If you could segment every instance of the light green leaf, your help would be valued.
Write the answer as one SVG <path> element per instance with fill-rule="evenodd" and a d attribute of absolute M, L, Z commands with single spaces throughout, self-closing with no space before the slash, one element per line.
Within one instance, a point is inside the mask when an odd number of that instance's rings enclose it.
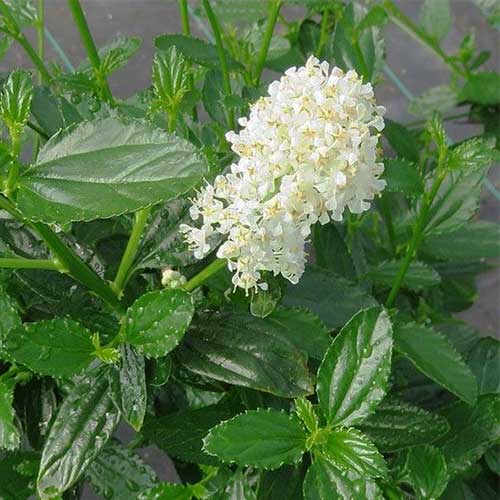
<path fill-rule="evenodd" d="M 65 223 L 78 220 L 87 221 L 98 218 L 105 218 L 136 210 L 180 196 L 188 191 L 201 180 L 206 171 L 206 163 L 197 153 L 192 144 L 176 136 L 168 134 L 141 121 L 127 121 L 114 117 L 110 117 L 82 123 L 64 130 L 52 137 L 41 150 L 36 164 L 21 176 L 18 197 L 19 208 L 29 218 L 46 222 Z"/>
<path fill-rule="evenodd" d="M 108 75 L 116 71 L 126 65 L 128 61 L 139 49 L 142 43 L 142 39 L 137 36 L 118 36 L 112 41 L 99 49 L 99 54 L 101 62 L 101 66 L 100 70 L 104 75 Z"/>
<path fill-rule="evenodd" d="M 336 337 L 319 367 L 317 379 L 317 392 L 319 403 L 329 424 L 334 425 L 354 425 L 362 421 L 373 412 L 385 395 L 390 371 L 392 347 L 392 332 L 390 320 L 386 312 L 380 306 L 358 312 L 346 325 Z"/>
<path fill-rule="evenodd" d="M 449 341 L 441 334 L 429 327 L 413 323 L 398 324 L 394 328 L 394 348 L 408 358 L 418 370 L 472 406 L 477 399 L 477 383 L 473 374 Z"/>
<path fill-rule="evenodd" d="M 142 491 L 153 487 L 157 481 L 156 475 L 150 466 L 144 463 L 142 459 L 130 449 L 117 443 L 110 443 L 103 449 L 92 463 L 87 470 L 86 475 L 98 495 L 100 495 L 105 498 L 114 498 L 122 500 L 137 500 L 139 494 Z"/>
<path fill-rule="evenodd" d="M 408 111 L 414 115 L 428 119 L 435 113 L 443 115 L 453 109 L 458 103 L 458 96 L 456 90 L 448 85 L 438 85 L 427 90 L 421 95 L 411 101 L 408 107 Z"/>
<path fill-rule="evenodd" d="M 297 415 L 303 423 L 308 431 L 311 433 L 315 432 L 319 427 L 319 420 L 317 415 L 311 402 L 305 398 L 303 397 L 295 399 L 295 411 Z"/>
<path fill-rule="evenodd" d="M 94 347 L 91 337 L 91 332 L 73 320 L 65 318 L 58 318 L 51 320 L 45 320 L 34 323 L 25 323 L 20 327 L 10 330 L 4 340 L 4 349 L 11 359 L 42 375 L 48 375 L 56 377 L 70 377 L 85 370 L 94 358 Z"/>
<path fill-rule="evenodd" d="M 459 95 L 459 100 L 485 105 L 496 105 L 500 103 L 500 95 L 498 91 L 500 87 L 500 73 L 494 72 L 479 72 L 468 76 L 467 80 L 462 90 Z"/>
<path fill-rule="evenodd" d="M 267 17 L 269 8 L 270 0 L 218 0 L 213 7 L 218 19 L 225 23 L 252 23 Z"/>
<path fill-rule="evenodd" d="M 423 193 L 424 187 L 423 181 L 415 165 L 407 160 L 403 159 L 386 159 L 384 162 L 384 173 L 382 178 L 386 181 L 387 184 L 385 190 L 389 192 L 400 192 L 409 195 L 417 195 Z"/>
<path fill-rule="evenodd" d="M 481 138 L 473 138 L 463 142 L 450 149 L 446 162 L 446 168 L 453 170 L 462 170 L 468 172 L 489 167 L 494 159 L 494 151 L 491 145 L 487 143 Z"/>
<path fill-rule="evenodd" d="M 108 373 L 109 367 L 100 367 L 86 373 L 84 377 L 78 381 L 73 389 L 64 400 L 52 425 L 42 453 L 37 485 L 39 494 L 42 500 L 58 496 L 75 484 L 109 440 L 119 421 L 119 413 L 116 409 L 111 399 L 108 381 Z"/>
<path fill-rule="evenodd" d="M 268 469 L 276 469 L 285 464 L 290 464 L 298 462 L 305 451 L 306 434 L 299 419 L 295 416 L 271 409 L 266 410 L 261 409 L 253 411 L 249 411 L 220 424 L 212 429 L 204 440 L 204 448 L 207 452 L 220 458 L 225 463 L 235 463 L 241 466 L 250 466 Z"/>
<path fill-rule="evenodd" d="M 274 314 L 262 320 L 245 313 L 223 312 L 201 316 L 197 322 L 192 325 L 182 344 L 176 352 L 176 356 L 185 368 L 195 373 L 231 384 L 255 389 L 288 398 L 313 393 L 313 384 L 306 363 L 306 357 L 295 345 L 296 341 L 288 341 L 286 336 L 294 334 L 297 330 L 287 331 L 280 321 L 268 321 Z"/>
<path fill-rule="evenodd" d="M 417 291 L 427 287 L 431 287 L 440 283 L 441 279 L 440 275 L 432 268 L 422 262 L 413 261 L 410 265 L 406 274 L 402 282 L 402 287 Z M 376 283 L 384 286 L 391 287 L 400 269 L 402 260 L 393 260 L 391 261 L 384 261 L 371 268 L 368 273 L 369 278 Z"/>
<path fill-rule="evenodd" d="M 385 398 L 380 404 L 375 412 L 362 422 L 359 428 L 382 452 L 393 452 L 409 447 L 431 443 L 445 435 L 449 430 L 449 426 L 446 420 L 439 415 L 431 413 L 402 401 L 398 401 L 391 398 Z"/>
<path fill-rule="evenodd" d="M 478 382 L 478 391 L 479 395 L 488 394 L 500 394 L 500 343 L 497 339 L 490 337 L 480 339 L 469 354 L 468 363 Z"/>
<path fill-rule="evenodd" d="M 173 483 L 163 482 L 157 485 L 139 493 L 138 500 L 190 500 L 193 496 L 190 488 L 181 484 Z"/>
<path fill-rule="evenodd" d="M 160 106 L 174 110 L 179 106 L 184 95 L 188 90 L 189 68 L 184 56 L 176 50 L 174 45 L 169 50 L 156 53 L 153 60 L 152 81 L 155 97 L 159 100 Z"/>
<path fill-rule="evenodd" d="M 6 383 L 0 382 L 0 449 L 14 450 L 19 446 L 20 440 L 20 435 L 19 431 L 14 423 L 15 413 L 13 406 L 13 396 L 15 384 L 7 382 Z"/>
<path fill-rule="evenodd" d="M 424 0 L 420 14 L 420 21 L 423 28 L 430 37 L 438 41 L 442 40 L 448 33 L 451 27 L 452 19 L 451 9 L 449 0 Z"/>
<path fill-rule="evenodd" d="M 19 136 L 29 117 L 32 98 L 33 96 L 33 88 L 30 74 L 26 71 L 18 69 L 10 74 L 7 80 L 2 86 L 0 94 L 0 118 L 5 122 L 12 136 Z"/>
<path fill-rule="evenodd" d="M 125 321 L 125 330 L 127 341 L 136 348 L 138 352 L 148 357 L 158 357 L 165 356 L 175 348 L 183 337 L 190 323 L 194 313 L 194 306 L 190 294 L 180 289 L 168 289 L 160 291 L 156 291 L 145 294 L 135 301 L 127 311 Z"/>

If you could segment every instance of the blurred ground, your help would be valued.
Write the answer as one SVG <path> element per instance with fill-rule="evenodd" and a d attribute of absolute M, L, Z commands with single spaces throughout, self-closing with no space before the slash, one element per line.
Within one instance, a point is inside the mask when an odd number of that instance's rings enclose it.
<path fill-rule="evenodd" d="M 176 2 L 160 0 L 81 0 L 97 45 L 102 45 L 117 35 L 140 35 L 143 39 L 143 45 L 140 51 L 123 70 L 113 75 L 110 83 L 115 94 L 124 98 L 150 85 L 150 74 L 153 38 L 159 34 L 180 32 L 180 22 Z M 387 25 L 385 33 L 388 64 L 416 97 L 431 86 L 449 82 L 447 68 L 435 56 L 393 25 Z M 474 29 L 479 50 L 491 50 L 492 56 L 486 67 L 499 71 L 500 34 L 483 19 L 479 10 L 469 1 L 452 1 L 454 21 L 452 30 L 444 42 L 445 49 L 454 53 L 467 32 Z M 499 336 L 499 272 L 495 269 L 481 276 L 478 281 L 479 299 L 473 307 L 460 315 L 485 335 Z M 65 0 L 46 0 L 46 18 L 48 27 L 75 66 L 86 56 L 75 28 Z M 408 101 L 389 79 L 377 89 L 378 101 L 388 109 L 387 116 L 404 123 L 415 119 L 407 111 Z M 500 213 L 499 202 L 490 191 L 484 188 L 479 218 L 498 222 Z M 148 462 L 154 464 L 162 479 L 174 479 L 175 472 L 159 456 L 151 446 L 145 450 Z M 31 67 L 22 52 L 16 46 L 0 64 L 0 71 L 7 71 L 17 66 Z M 466 124 L 455 123 L 446 127 L 449 135 L 455 140 L 475 133 L 475 128 Z M 412 19 L 417 20 L 422 0 L 399 1 L 401 6 Z M 500 173 L 497 165 L 489 177 L 492 183 L 500 190 Z M 57 55 L 47 43 L 47 58 L 57 60 Z M 288 9 L 287 15 L 296 15 L 298 9 Z M 96 498 L 90 493 L 86 492 L 85 499 Z M 199 35 L 199 31 L 193 24 L 193 31 Z M 124 429 L 122 433 L 124 438 L 128 432 Z"/>

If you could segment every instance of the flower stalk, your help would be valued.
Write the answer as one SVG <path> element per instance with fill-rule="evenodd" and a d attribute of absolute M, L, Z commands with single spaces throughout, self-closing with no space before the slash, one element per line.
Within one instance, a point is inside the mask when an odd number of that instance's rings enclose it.
<path fill-rule="evenodd" d="M 227 260 L 218 258 L 213 261 L 201 271 L 187 282 L 182 288 L 187 291 L 190 292 L 194 290 L 200 286 L 209 278 L 223 268 L 227 264 Z"/>

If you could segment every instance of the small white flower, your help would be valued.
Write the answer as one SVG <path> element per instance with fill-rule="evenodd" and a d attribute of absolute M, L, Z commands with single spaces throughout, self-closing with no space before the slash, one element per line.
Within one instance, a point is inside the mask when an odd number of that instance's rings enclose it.
<path fill-rule="evenodd" d="M 237 120 L 242 128 L 238 133 L 231 131 L 225 135 L 240 158 L 225 175 L 218 176 L 213 184 L 203 187 L 193 203 L 190 214 L 194 221 L 201 219 L 201 228 L 184 225 L 181 229 L 196 258 L 201 259 L 211 251 L 217 234 L 227 238 L 218 250 L 217 257 L 228 259 L 228 268 L 234 273 L 233 284 L 246 290 L 265 287 L 261 273 L 265 271 L 280 274 L 293 283 L 297 283 L 303 273 L 306 261 L 305 244 L 311 232 L 311 226 L 317 222 L 324 224 L 332 220 L 341 221 L 346 207 L 353 213 L 361 213 L 370 207 L 370 201 L 385 188 L 385 181 L 378 179 L 383 172 L 383 164 L 377 161 L 378 134 L 384 127 L 384 108 L 376 105 L 371 84 L 364 84 L 354 71 L 344 72 L 335 66 L 329 73 L 329 65 L 311 56 L 304 67 L 288 69 L 280 80 L 270 83 L 267 97 L 261 97 L 251 108 L 250 117 Z"/>

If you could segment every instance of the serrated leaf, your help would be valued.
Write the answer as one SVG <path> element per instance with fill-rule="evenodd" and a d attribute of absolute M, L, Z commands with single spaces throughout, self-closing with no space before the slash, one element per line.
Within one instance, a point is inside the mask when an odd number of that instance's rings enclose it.
<path fill-rule="evenodd" d="M 0 94 L 0 117 L 5 123 L 9 129 L 11 134 L 19 136 L 29 117 L 32 98 L 33 96 L 33 88 L 30 74 L 24 70 L 18 69 L 10 74 L 7 80 L 2 86 Z"/>
<path fill-rule="evenodd" d="M 91 339 L 91 332 L 75 321 L 65 318 L 57 318 L 52 320 L 45 320 L 34 323 L 25 323 L 21 326 L 9 331 L 4 340 L 4 349 L 10 358 L 16 362 L 24 365 L 39 374 L 57 377 L 70 377 L 85 370 L 94 358 L 94 346 Z"/>
<path fill-rule="evenodd" d="M 195 373 L 231 384 L 255 389 L 284 397 L 295 397 L 312 393 L 313 388 L 312 381 L 306 365 L 306 356 L 295 347 L 293 342 L 286 342 L 287 331 L 278 323 L 274 324 L 266 319 L 262 320 L 245 313 L 222 312 L 204 316 L 191 327 L 176 355 L 184 367 Z"/>
<path fill-rule="evenodd" d="M 363 288 L 352 282 L 334 275 L 328 272 L 312 267 L 308 267 L 297 285 L 289 286 L 283 301 L 284 305 L 306 308 L 316 314 L 325 323 L 328 328 L 340 328 L 360 309 L 374 306 L 378 303 Z"/>
<path fill-rule="evenodd" d="M 500 86 L 500 73 L 494 72 L 481 72 L 469 75 L 464 86 L 459 95 L 460 100 L 479 104 L 487 106 L 490 105 L 497 105 L 500 101 L 500 96 L 498 90 Z"/>
<path fill-rule="evenodd" d="M 174 349 L 183 337 L 190 323 L 194 313 L 194 306 L 190 294 L 180 289 L 167 289 L 160 291 L 156 291 L 145 294 L 135 301 L 127 311 L 124 325 L 127 341 L 136 348 L 138 352 L 148 357 L 159 357 L 164 356 Z"/>
<path fill-rule="evenodd" d="M 190 500 L 193 496 L 191 488 L 181 484 L 173 483 L 163 482 L 157 485 L 139 493 L 138 500 Z"/>
<path fill-rule="evenodd" d="M 317 383 L 317 394 L 320 405 L 329 424 L 334 425 L 354 425 L 364 420 L 376 407 L 385 395 L 390 370 L 392 346 L 392 332 L 390 320 L 386 312 L 381 307 L 374 307 L 359 312 L 348 322 L 335 339 L 326 354 L 318 370 Z"/>
<path fill-rule="evenodd" d="M 103 449 L 92 463 L 87 470 L 86 475 L 96 493 L 105 498 L 114 498 L 122 500 L 136 500 L 141 491 L 148 489 L 153 487 L 157 481 L 156 475 L 151 467 L 143 462 L 141 458 L 130 449 L 123 446 L 117 443 L 110 443 Z"/>
<path fill-rule="evenodd" d="M 15 384 L 7 382 L 0 382 L 0 449 L 14 450 L 19 446 L 20 440 L 20 434 L 14 422 L 15 414 L 13 406 L 13 396 Z"/>
<path fill-rule="evenodd" d="M 500 343 L 496 338 L 488 337 L 479 340 L 470 353 L 468 359 L 468 364 L 476 377 L 478 384 L 478 395 L 491 394 L 500 394 Z"/>
<path fill-rule="evenodd" d="M 418 370 L 472 406 L 477 399 L 477 382 L 472 372 L 446 338 L 432 328 L 414 323 L 399 324 L 394 326 L 394 348 L 410 360 Z"/>
<path fill-rule="evenodd" d="M 213 45 L 200 39 L 188 36 L 176 34 L 168 34 L 166 35 L 161 35 L 155 38 L 155 46 L 158 50 L 165 51 L 174 46 L 187 59 L 198 64 L 214 69 L 219 69 L 220 64 L 215 45 Z M 243 69 L 243 66 L 235 60 L 226 52 L 226 59 L 230 70 L 238 70 Z"/>
<path fill-rule="evenodd" d="M 326 441 L 321 447 L 323 455 L 331 462 L 339 468 L 348 471 L 354 471 L 364 477 L 387 477 L 388 473 L 387 466 L 383 457 L 378 451 L 373 443 L 359 431 L 353 428 L 344 428 L 331 431 L 326 439 Z"/>
<path fill-rule="evenodd" d="M 481 138 L 472 138 L 457 145 L 450 150 L 445 165 L 447 169 L 454 170 L 462 170 L 468 172 L 478 169 L 482 169 L 490 166 L 494 158 L 494 151 L 491 145 L 487 143 Z"/>
<path fill-rule="evenodd" d="M 108 379 L 108 373 L 109 367 L 99 367 L 86 373 L 84 377 L 78 381 L 72 391 L 66 396 L 52 425 L 43 450 L 37 484 L 38 491 L 42 500 L 52 498 L 61 494 L 75 484 L 109 440 L 119 421 L 119 413 L 111 400 Z"/>
<path fill-rule="evenodd" d="M 112 399 L 126 421 L 137 431 L 141 429 L 146 412 L 147 400 L 146 381 L 145 362 L 144 357 L 136 353 L 133 347 L 127 344 L 123 344 L 120 350 L 120 366 L 113 370 L 110 380 L 110 384 L 113 389 L 112 393 Z"/>
<path fill-rule="evenodd" d="M 21 325 L 21 319 L 14 305 L 14 302 L 0 286 L 0 357 L 2 357 L 3 343 L 6 336 L 9 331 L 18 327 Z"/>
<path fill-rule="evenodd" d="M 126 65 L 128 61 L 139 49 L 142 43 L 142 39 L 137 36 L 118 36 L 109 43 L 99 49 L 99 55 L 101 62 L 101 66 L 100 70 L 104 75 L 108 75 L 116 71 Z M 88 68 L 78 68 L 82 70 Z"/>
<path fill-rule="evenodd" d="M 410 195 L 417 195 L 423 193 L 424 189 L 423 181 L 415 165 L 407 160 L 403 159 L 386 159 L 384 162 L 384 173 L 382 178 L 387 182 L 385 190 L 389 192 L 398 192 Z"/>
<path fill-rule="evenodd" d="M 409 266 L 402 282 L 402 287 L 417 291 L 423 288 L 435 286 L 440 283 L 441 279 L 440 275 L 431 267 L 423 262 L 413 261 Z M 376 283 L 384 286 L 391 287 L 401 267 L 402 260 L 394 260 L 390 261 L 384 261 L 371 268 L 368 273 L 369 278 Z"/>
<path fill-rule="evenodd" d="M 448 476 L 445 458 L 439 449 L 429 445 L 411 448 L 407 453 L 403 471 L 403 481 L 411 485 L 414 490 L 417 499 L 422 500 L 434 500 L 438 499 L 446 488 L 448 481 Z"/>
<path fill-rule="evenodd" d="M 421 8 L 420 15 L 420 22 L 426 33 L 432 38 L 438 41 L 442 40 L 448 33 L 451 27 L 452 21 L 451 9 L 449 0 L 425 0 Z"/>
<path fill-rule="evenodd" d="M 359 427 L 377 447 L 381 452 L 392 452 L 414 446 L 426 444 L 436 441 L 449 431 L 449 426 L 445 419 L 439 415 L 431 413 L 402 401 L 385 398 L 380 404 L 375 412 L 362 422 Z"/>
<path fill-rule="evenodd" d="M 435 113 L 443 115 L 453 109 L 458 103 L 458 96 L 456 90 L 449 85 L 438 85 L 427 90 L 421 95 L 413 99 L 408 106 L 408 111 L 414 115 L 428 119 Z"/>
<path fill-rule="evenodd" d="M 300 421 L 296 416 L 275 410 L 262 410 L 248 411 L 214 427 L 204 439 L 204 449 L 209 453 L 216 456 L 226 463 L 235 463 L 241 466 L 251 466 L 268 469 L 275 469 L 284 464 L 290 464 L 298 462 L 305 450 L 306 433 Z"/>
<path fill-rule="evenodd" d="M 24 451 L 9 454 L 0 458 L 0 477 L 9 479 L 0 481 L 0 498 L 7 500 L 25 500 L 35 494 L 33 477 L 31 471 L 35 468 L 35 477 L 38 466 L 38 453 Z"/>
<path fill-rule="evenodd" d="M 141 121 L 127 121 L 114 117 L 110 117 L 82 123 L 64 130 L 52 137 L 41 150 L 36 163 L 19 178 L 20 187 L 17 200 L 21 211 L 30 218 L 47 222 L 65 223 L 80 220 L 87 221 L 135 211 L 162 201 L 167 201 L 185 193 L 201 180 L 206 171 L 206 164 L 191 143 L 176 136 L 168 134 Z"/>
<path fill-rule="evenodd" d="M 418 142 L 412 132 L 400 123 L 387 119 L 385 122 L 383 133 L 390 145 L 394 150 L 398 157 L 413 163 L 418 163 L 419 159 L 419 151 Z"/>
<path fill-rule="evenodd" d="M 295 411 L 297 415 L 303 423 L 308 431 L 311 433 L 315 432 L 319 427 L 319 420 L 317 415 L 311 402 L 305 398 L 302 397 L 295 400 Z"/>

